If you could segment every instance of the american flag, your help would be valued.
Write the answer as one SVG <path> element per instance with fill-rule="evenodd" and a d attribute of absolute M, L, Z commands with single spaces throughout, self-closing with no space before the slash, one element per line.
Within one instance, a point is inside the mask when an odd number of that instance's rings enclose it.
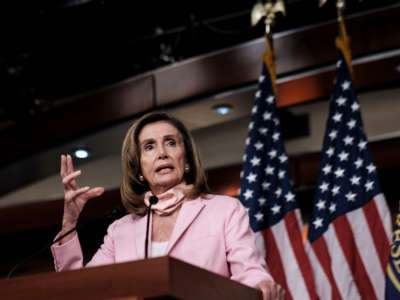
<path fill-rule="evenodd" d="M 400 207 L 396 219 L 395 224 L 395 228 L 393 236 L 393 243 L 391 249 L 388 266 L 387 267 L 387 272 L 385 294 L 385 300 L 393 300 L 400 299 L 400 271 L 399 267 L 400 261 Z"/>
<path fill-rule="evenodd" d="M 291 184 L 288 159 L 283 144 L 277 112 L 275 98 L 268 70 L 264 63 L 262 73 L 259 79 L 259 84 L 252 112 L 252 117 L 246 142 L 246 151 L 244 155 L 244 166 L 241 175 L 240 200 L 246 208 L 249 214 L 251 227 L 257 235 L 266 255 L 267 266 L 272 276 L 286 291 L 286 299 L 316 299 L 311 267 L 302 242 L 302 224 L 299 210 Z"/>
<path fill-rule="evenodd" d="M 317 291 L 321 299 L 383 299 L 385 284 L 385 271 L 388 258 L 391 233 L 391 217 L 386 201 L 379 186 L 376 170 L 369 153 L 367 139 L 363 131 L 363 126 L 360 109 L 347 64 L 341 51 L 339 51 L 339 59 L 336 65 L 336 75 L 334 91 L 331 101 L 322 153 L 321 163 L 314 201 L 313 211 L 309 227 L 307 248 L 313 268 Z"/>

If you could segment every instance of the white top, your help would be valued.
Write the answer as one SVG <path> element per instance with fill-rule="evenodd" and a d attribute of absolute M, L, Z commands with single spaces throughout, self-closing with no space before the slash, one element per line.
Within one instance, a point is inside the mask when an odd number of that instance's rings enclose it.
<path fill-rule="evenodd" d="M 165 255 L 167 249 L 168 243 L 168 241 L 160 242 L 154 242 L 154 240 L 151 244 L 151 256 L 153 257 L 157 257 Z"/>

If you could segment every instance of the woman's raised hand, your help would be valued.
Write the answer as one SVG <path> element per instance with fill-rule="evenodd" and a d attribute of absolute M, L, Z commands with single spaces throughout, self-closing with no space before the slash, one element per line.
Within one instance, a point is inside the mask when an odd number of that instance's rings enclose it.
<path fill-rule="evenodd" d="M 98 187 L 91 189 L 88 186 L 80 188 L 79 187 L 76 181 L 77 177 L 81 175 L 81 170 L 75 171 L 72 162 L 72 157 L 69 155 L 61 155 L 61 164 L 60 173 L 62 180 L 64 188 L 64 209 L 62 225 L 62 232 L 65 232 L 75 227 L 77 223 L 79 216 L 83 209 L 87 201 L 92 198 L 100 196 L 104 192 L 104 188 Z M 65 242 L 71 238 L 65 237 L 61 242 L 61 243 Z"/>

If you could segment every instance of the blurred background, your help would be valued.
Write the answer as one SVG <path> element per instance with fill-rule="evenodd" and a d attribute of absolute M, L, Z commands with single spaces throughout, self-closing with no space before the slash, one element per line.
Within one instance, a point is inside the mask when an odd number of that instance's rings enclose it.
<path fill-rule="evenodd" d="M 265 51 L 264 26 L 262 22 L 253 28 L 250 24 L 250 13 L 255 1 L 187 1 L 183 4 L 176 1 L 159 2 L 141 1 L 54 0 L 48 1 L 5 0 L 0 3 L 0 227 L 1 252 L 0 275 L 4 277 L 21 258 L 34 252 L 53 238 L 60 228 L 63 202 L 63 189 L 58 175 L 60 155 L 82 149 L 88 152 L 88 158 L 74 157 L 74 164 L 83 172 L 80 185 L 105 186 L 106 193 L 88 204 L 80 220 L 85 224 L 79 232 L 87 259 L 99 245 L 111 219 L 102 216 L 120 205 L 119 186 L 121 176 L 120 165 L 120 149 L 126 131 L 136 118 L 150 111 L 166 111 L 181 119 L 192 132 L 199 147 L 211 188 L 214 192 L 237 196 L 244 144 L 262 64 L 261 54 Z M 286 17 L 278 15 L 273 35 L 278 79 L 277 99 L 286 149 L 289 155 L 293 182 L 305 222 L 310 216 L 328 110 L 328 101 L 333 89 L 334 69 L 337 56 L 334 40 L 338 33 L 335 2 L 331 1 L 320 9 L 317 0 L 286 0 Z M 397 183 L 400 164 L 400 2 L 391 0 L 354 0 L 347 3 L 345 18 L 353 55 L 354 79 L 373 158 L 378 170 L 381 185 L 393 215 L 400 199 Z M 14 276 L 53 270 L 52 259 L 48 250 L 21 266 Z"/>

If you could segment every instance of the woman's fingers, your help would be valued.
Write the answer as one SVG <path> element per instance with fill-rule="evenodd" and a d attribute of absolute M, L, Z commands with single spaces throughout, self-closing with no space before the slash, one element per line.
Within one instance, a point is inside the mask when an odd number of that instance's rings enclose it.
<path fill-rule="evenodd" d="M 73 173 L 74 173 L 74 169 L 72 161 L 72 157 L 68 154 L 69 155 L 61 155 L 60 171 L 60 175 L 63 180 L 64 185 L 65 185 L 64 180 L 64 178 L 68 176 Z M 68 180 L 68 184 L 74 189 L 77 189 L 78 187 L 77 182 L 76 184 L 75 178 Z"/>
<path fill-rule="evenodd" d="M 280 290 L 279 288 L 278 294 L 279 300 L 285 300 L 286 294 L 285 295 L 285 290 L 281 287 L 279 285 Z"/>
<path fill-rule="evenodd" d="M 67 198 L 66 196 L 66 201 L 72 201 L 78 198 L 84 202 L 83 205 L 88 200 L 92 198 L 100 196 L 104 192 L 104 188 L 100 187 L 97 187 L 92 189 L 91 190 L 89 186 L 87 186 L 78 189 L 69 193 Z"/>
<path fill-rule="evenodd" d="M 102 187 L 97 187 L 95 188 L 94 188 L 90 190 L 88 190 L 85 194 L 85 199 L 86 197 L 88 201 L 90 199 L 96 197 L 97 197 L 103 194 L 104 192 L 104 188 Z"/>
<path fill-rule="evenodd" d="M 67 171 L 69 175 L 71 173 L 74 172 L 73 161 L 72 163 L 72 158 L 68 153 L 67 155 L 67 159 L 66 157 L 67 163 Z"/>
<path fill-rule="evenodd" d="M 64 186 L 65 186 L 72 183 L 72 181 L 74 181 L 77 177 L 81 175 L 81 170 L 78 170 L 74 172 L 67 175 L 62 178 L 62 182 Z M 73 188 L 76 188 L 76 186 L 73 186 Z"/>
<path fill-rule="evenodd" d="M 66 157 L 65 155 L 61 155 L 60 166 L 60 175 L 62 178 L 66 176 L 67 175 L 66 172 Z"/>
<path fill-rule="evenodd" d="M 279 300 L 284 300 L 285 298 L 285 292 L 283 288 L 279 285 L 273 281 L 269 280 L 266 280 L 259 282 L 256 287 L 262 291 L 263 296 L 263 300 L 274 300 L 278 299 Z"/>

